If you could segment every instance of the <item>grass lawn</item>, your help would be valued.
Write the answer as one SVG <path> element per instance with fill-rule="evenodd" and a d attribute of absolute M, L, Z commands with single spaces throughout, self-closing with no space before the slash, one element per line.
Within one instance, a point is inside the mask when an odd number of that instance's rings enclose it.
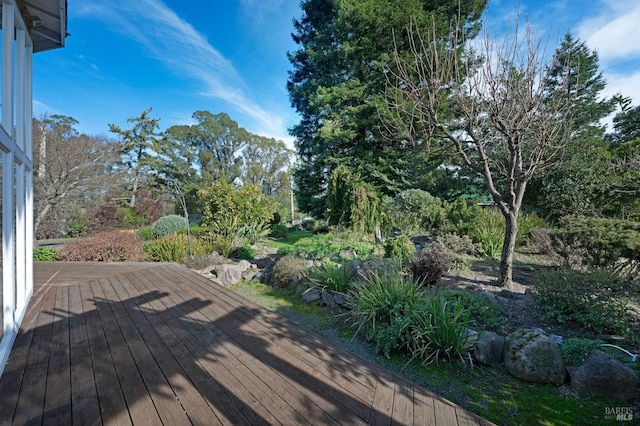
<path fill-rule="evenodd" d="M 264 243 L 264 245 L 270 247 L 279 249 L 286 246 L 290 246 L 294 244 L 301 239 L 310 237 L 314 234 L 311 231 L 299 230 L 288 232 L 288 234 L 284 239 L 268 241 Z"/>

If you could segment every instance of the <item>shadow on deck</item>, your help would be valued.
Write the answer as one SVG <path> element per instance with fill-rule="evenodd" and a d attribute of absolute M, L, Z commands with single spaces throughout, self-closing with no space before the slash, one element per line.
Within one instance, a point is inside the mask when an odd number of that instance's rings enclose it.
<path fill-rule="evenodd" d="M 35 265 L 35 292 L 0 382 L 0 424 L 37 424 L 53 422 L 60 424 L 222 424 L 245 425 L 276 424 L 399 424 L 476 425 L 489 423 L 459 407 L 334 345 L 327 340 L 257 305 L 179 265 L 142 263 L 126 264 L 43 262 Z"/>

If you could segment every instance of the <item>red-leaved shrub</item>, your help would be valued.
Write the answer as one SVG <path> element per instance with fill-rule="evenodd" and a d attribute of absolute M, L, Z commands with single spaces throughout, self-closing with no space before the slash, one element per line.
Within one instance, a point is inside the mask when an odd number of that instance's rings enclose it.
<path fill-rule="evenodd" d="M 100 261 L 111 262 L 144 261 L 144 254 L 141 241 L 137 234 L 118 231 L 109 231 L 96 234 L 92 236 L 77 239 L 68 243 L 60 250 L 59 254 L 63 260 L 72 261 Z"/>

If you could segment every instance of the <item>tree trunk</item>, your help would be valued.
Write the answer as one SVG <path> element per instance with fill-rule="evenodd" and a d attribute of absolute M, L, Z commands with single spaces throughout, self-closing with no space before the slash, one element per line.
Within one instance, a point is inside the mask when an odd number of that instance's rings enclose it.
<path fill-rule="evenodd" d="M 34 222 L 34 235 L 37 235 L 37 232 L 42 222 L 48 213 L 52 206 L 52 204 L 48 202 L 45 206 L 37 215 Z"/>
<path fill-rule="evenodd" d="M 136 171 L 136 174 L 134 180 L 132 191 L 130 200 L 129 205 L 130 208 L 135 208 L 137 190 L 138 190 L 139 175 Z"/>
<path fill-rule="evenodd" d="M 505 231 L 505 235 L 503 245 L 499 270 L 498 282 L 498 286 L 509 288 L 513 288 L 512 274 L 513 270 L 513 261 L 518 228 L 517 221 L 518 213 L 510 212 L 505 217 L 506 224 Z"/>

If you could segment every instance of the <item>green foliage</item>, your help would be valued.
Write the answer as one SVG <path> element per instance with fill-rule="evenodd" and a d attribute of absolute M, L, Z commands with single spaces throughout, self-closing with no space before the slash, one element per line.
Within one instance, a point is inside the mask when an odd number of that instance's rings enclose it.
<path fill-rule="evenodd" d="M 316 228 L 316 220 L 312 218 L 304 218 L 301 223 L 301 227 L 305 230 L 310 231 L 314 231 Z"/>
<path fill-rule="evenodd" d="M 233 240 L 226 236 L 218 234 L 210 234 L 212 235 L 200 237 L 210 245 L 212 250 L 225 257 L 229 257 L 234 248 L 234 244 Z"/>
<path fill-rule="evenodd" d="M 553 245 L 556 251 L 564 260 L 566 266 L 579 266 L 584 265 L 590 268 L 604 268 L 617 273 L 624 273 L 630 276 L 636 272 L 640 261 L 640 222 L 635 222 L 615 219 L 595 218 L 566 218 L 561 221 L 559 229 L 551 233 Z"/>
<path fill-rule="evenodd" d="M 354 283 L 352 293 L 349 298 L 351 319 L 357 335 L 362 331 L 366 333 L 367 339 L 373 340 L 379 350 L 388 355 L 390 350 L 400 348 L 406 341 L 406 319 L 419 304 L 424 294 L 421 283 L 417 282 L 412 279 L 405 279 L 402 275 L 392 274 L 375 274 L 365 280 Z"/>
<path fill-rule="evenodd" d="M 204 223 L 213 227 L 216 232 L 229 238 L 248 238 L 251 244 L 268 234 L 270 222 L 277 209 L 277 202 L 273 197 L 265 196 L 258 185 L 248 184 L 236 189 L 228 182 L 220 180 L 213 183 L 209 188 L 200 190 L 197 195 L 202 206 Z"/>
<path fill-rule="evenodd" d="M 384 246 L 385 252 L 385 256 L 391 258 L 400 260 L 404 263 L 409 262 L 415 258 L 416 252 L 415 244 L 405 235 L 399 235 L 399 236 L 388 238 L 385 242 Z"/>
<path fill-rule="evenodd" d="M 493 300 L 477 294 L 466 291 L 452 290 L 446 290 L 441 292 L 444 299 L 452 303 L 459 303 L 469 312 L 468 325 L 477 330 L 487 330 L 500 333 L 504 331 L 506 327 L 506 318 L 500 306 Z"/>
<path fill-rule="evenodd" d="M 437 236 L 436 241 L 433 246 L 447 255 L 450 261 L 451 268 L 460 269 L 468 266 L 470 260 L 479 254 L 479 249 L 477 245 L 473 243 L 470 237 L 466 235 L 462 236 L 450 233 L 446 233 Z"/>
<path fill-rule="evenodd" d="M 184 217 L 177 215 L 173 214 L 171 215 L 163 216 L 153 223 L 154 236 L 160 237 L 174 233 L 178 231 L 186 228 L 186 221 Z"/>
<path fill-rule="evenodd" d="M 125 226 L 137 225 L 143 222 L 142 217 L 141 219 L 137 212 L 134 208 L 126 207 L 118 207 L 116 210 L 116 216 L 121 224 Z"/>
<path fill-rule="evenodd" d="M 96 234 L 89 237 L 84 237 L 73 240 L 66 244 L 60 249 L 59 254 L 62 260 L 73 261 L 93 261 L 116 262 L 131 262 L 144 260 L 144 255 L 142 247 L 142 243 L 137 234 L 131 232 L 109 231 Z"/>
<path fill-rule="evenodd" d="M 245 246 L 241 246 L 236 250 L 235 255 L 236 258 L 248 260 L 253 260 L 255 257 L 255 251 L 253 248 Z"/>
<path fill-rule="evenodd" d="M 286 237 L 288 233 L 288 229 L 285 225 L 278 223 L 271 225 L 270 236 L 277 239 Z"/>
<path fill-rule="evenodd" d="M 451 302 L 439 294 L 432 294 L 427 297 L 413 309 L 409 312 L 409 326 L 411 339 L 407 342 L 413 358 L 421 359 L 424 363 L 437 362 L 441 359 L 449 359 L 458 358 L 464 361 L 464 357 L 472 347 L 469 342 L 468 327 L 469 311 L 465 309 L 460 301 Z"/>
<path fill-rule="evenodd" d="M 279 259 L 274 265 L 272 273 L 271 281 L 276 287 L 286 288 L 290 287 L 296 283 L 302 278 L 303 278 L 308 268 L 307 262 L 302 257 L 291 255 L 286 255 Z"/>
<path fill-rule="evenodd" d="M 168 234 L 158 238 L 152 242 L 148 243 L 144 246 L 144 250 L 149 260 L 159 262 L 175 262 L 182 263 L 186 262 L 189 256 L 189 241 L 187 233 L 175 233 L 173 234 Z M 191 244 L 192 254 L 200 256 L 208 254 L 212 252 L 212 248 L 210 242 L 196 238 L 191 238 Z"/>
<path fill-rule="evenodd" d="M 60 260 L 57 252 L 54 248 L 48 247 L 40 247 L 33 250 L 33 261 L 55 261 Z"/>
<path fill-rule="evenodd" d="M 381 200 L 374 187 L 362 181 L 359 176 L 355 175 L 345 166 L 339 166 L 330 175 L 327 200 L 328 204 L 328 225 L 339 225 L 353 230 L 357 232 L 374 232 L 375 228 L 381 224 Z"/>
<path fill-rule="evenodd" d="M 562 355 L 564 360 L 568 365 L 575 366 L 579 365 L 585 361 L 591 351 L 600 347 L 604 342 L 600 340 L 594 340 L 582 338 L 569 338 L 563 340 L 561 347 Z"/>
<path fill-rule="evenodd" d="M 470 234 L 472 240 L 480 245 L 485 256 L 493 258 L 499 256 L 502 250 L 505 234 L 505 220 L 501 213 L 496 210 L 487 210 L 482 210 L 482 214 L 476 219 L 475 227 Z"/>
<path fill-rule="evenodd" d="M 638 319 L 633 317 L 628 310 L 625 300 L 626 294 L 632 284 L 625 282 L 609 272 L 600 270 L 586 273 L 570 270 L 539 271 L 535 276 L 537 305 L 546 320 L 555 323 L 573 325 L 598 334 L 609 333 L 630 336 L 637 325 Z"/>
<path fill-rule="evenodd" d="M 476 225 L 481 219 L 483 212 L 482 208 L 475 204 L 460 199 L 450 203 L 445 203 L 445 219 L 444 230 L 445 232 L 454 233 L 458 235 L 468 235 L 470 236 Z"/>
<path fill-rule="evenodd" d="M 376 255 L 371 255 L 365 259 L 359 271 L 359 275 L 365 279 L 369 279 L 376 275 L 382 275 L 386 274 L 399 276 L 403 274 L 403 265 L 400 260 Z"/>
<path fill-rule="evenodd" d="M 271 225 L 268 223 L 261 223 L 255 222 L 253 223 L 246 223 L 239 228 L 239 234 L 245 239 L 252 245 L 257 243 L 264 238 L 270 234 L 271 230 Z"/>
<path fill-rule="evenodd" d="M 336 257 L 342 249 L 348 248 L 352 248 L 361 259 L 373 253 L 374 249 L 374 244 L 360 234 L 344 232 L 346 233 L 337 233 L 316 235 L 306 238 L 301 239 L 291 246 L 280 247 L 278 254 L 296 254 L 307 257 L 317 259 Z"/>
<path fill-rule="evenodd" d="M 155 232 L 153 226 L 144 226 L 146 227 L 141 227 L 137 232 L 138 235 L 142 241 L 149 241 L 155 238 Z"/>
<path fill-rule="evenodd" d="M 314 267 L 307 273 L 307 277 L 315 287 L 334 293 L 340 293 L 345 294 L 349 291 L 351 281 L 354 275 L 354 271 L 348 266 L 348 263 L 338 263 L 328 260 L 319 265 Z"/>
<path fill-rule="evenodd" d="M 425 191 L 417 189 L 410 189 L 401 192 L 390 201 L 386 203 L 385 210 L 386 217 L 389 222 L 385 227 L 411 235 L 421 232 L 432 232 L 441 228 L 443 224 L 446 213 L 441 200 Z"/>
<path fill-rule="evenodd" d="M 71 237 L 84 236 L 86 233 L 85 229 L 89 221 L 89 216 L 85 213 L 78 213 L 70 218 L 67 222 L 67 234 Z"/>
<path fill-rule="evenodd" d="M 435 247 L 430 247 L 422 250 L 411 262 L 411 270 L 414 280 L 422 283 L 426 286 L 432 286 L 436 284 L 438 280 L 448 273 L 451 267 L 451 262 L 447 253 Z"/>

